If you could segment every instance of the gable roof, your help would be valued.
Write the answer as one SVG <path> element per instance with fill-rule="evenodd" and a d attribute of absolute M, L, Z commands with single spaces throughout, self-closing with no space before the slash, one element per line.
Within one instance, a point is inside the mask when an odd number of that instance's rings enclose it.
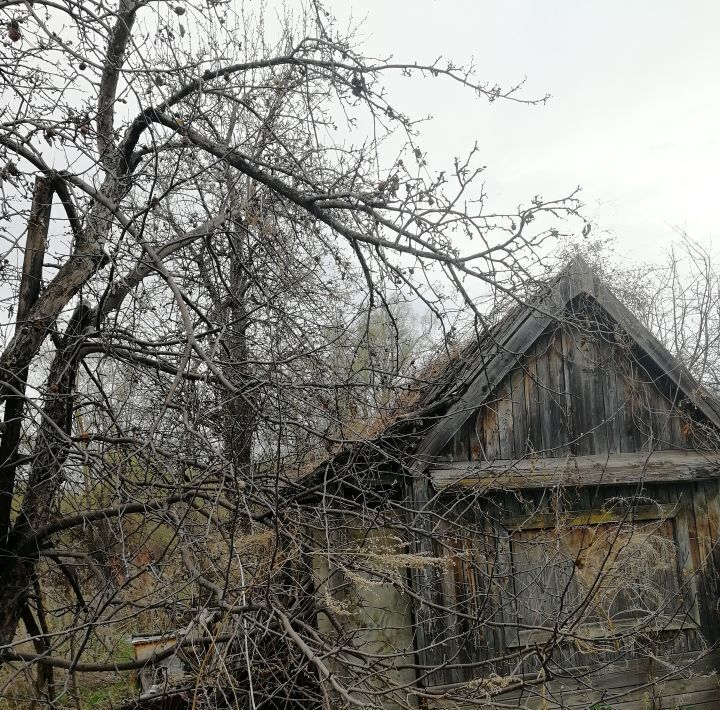
<path fill-rule="evenodd" d="M 480 344 L 464 356 L 465 366 L 449 374 L 453 379 L 449 392 L 462 391 L 443 416 L 432 426 L 418 446 L 414 467 L 416 471 L 422 471 L 433 463 L 434 459 L 458 430 L 487 399 L 501 380 L 518 364 L 520 359 L 553 322 L 561 318 L 571 301 L 582 296 L 590 299 L 620 327 L 639 349 L 710 422 L 720 429 L 720 403 L 703 388 L 690 373 L 619 300 L 585 261 L 578 257 L 569 263 L 534 303 L 524 305 L 514 310 L 483 338 Z M 448 394 L 448 379 L 443 377 L 445 394 Z M 431 393 L 422 398 L 427 402 Z"/>

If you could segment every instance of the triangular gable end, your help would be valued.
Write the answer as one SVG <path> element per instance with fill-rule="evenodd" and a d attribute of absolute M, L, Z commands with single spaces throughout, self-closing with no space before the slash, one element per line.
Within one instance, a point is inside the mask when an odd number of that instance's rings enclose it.
<path fill-rule="evenodd" d="M 457 384 L 466 388 L 464 393 L 441 420 L 431 429 L 418 447 L 415 468 L 420 471 L 433 464 L 441 451 L 474 413 L 483 405 L 499 383 L 515 368 L 519 367 L 522 357 L 530 351 L 538 340 L 564 313 L 571 301 L 581 296 L 589 297 L 619 327 L 646 358 L 716 427 L 720 430 L 720 406 L 699 384 L 692 376 L 614 295 L 583 259 L 575 258 L 561 273 L 540 303 L 520 309 L 497 335 L 491 349 L 483 351 L 482 360 L 465 382 Z"/>

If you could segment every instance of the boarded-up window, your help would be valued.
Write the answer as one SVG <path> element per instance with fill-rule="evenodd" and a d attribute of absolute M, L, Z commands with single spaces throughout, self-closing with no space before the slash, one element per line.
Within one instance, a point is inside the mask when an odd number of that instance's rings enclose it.
<path fill-rule="evenodd" d="M 624 513 L 571 513 L 560 517 L 542 516 L 507 523 L 503 547 L 511 569 L 504 592 L 506 620 L 516 625 L 507 638 L 511 645 L 523 645 L 548 638 L 553 629 L 582 638 L 592 639 L 632 630 L 648 633 L 680 629 L 697 623 L 681 573 L 683 563 L 678 554 L 678 526 L 683 524 L 671 510 L 663 511 L 654 505 Z"/>

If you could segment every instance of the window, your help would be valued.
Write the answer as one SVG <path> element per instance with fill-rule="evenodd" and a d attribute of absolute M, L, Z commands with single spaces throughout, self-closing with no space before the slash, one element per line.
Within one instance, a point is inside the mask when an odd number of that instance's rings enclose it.
<path fill-rule="evenodd" d="M 523 646 L 548 639 L 555 628 L 579 641 L 599 639 L 623 632 L 654 633 L 698 626 L 697 609 L 684 573 L 690 562 L 686 547 L 687 529 L 684 519 L 673 506 L 650 505 L 629 509 L 598 512 L 571 512 L 560 515 L 538 515 L 504 521 L 499 551 L 501 563 L 507 568 L 502 593 L 505 622 L 509 623 L 508 646 Z"/>

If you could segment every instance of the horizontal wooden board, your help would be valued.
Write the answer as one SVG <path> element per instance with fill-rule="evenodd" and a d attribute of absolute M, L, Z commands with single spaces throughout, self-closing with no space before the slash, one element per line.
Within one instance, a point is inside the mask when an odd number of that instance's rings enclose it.
<path fill-rule="evenodd" d="M 501 524 L 509 531 L 553 528 L 559 525 L 566 527 L 598 525 L 609 523 L 635 522 L 649 520 L 663 520 L 674 517 L 678 511 L 678 506 L 671 504 L 655 504 L 651 505 L 634 506 L 628 509 L 618 508 L 596 511 L 568 511 L 556 514 L 552 513 L 545 514 L 539 513 L 528 516 L 520 516 L 504 519 Z"/>
<path fill-rule="evenodd" d="M 566 691 L 552 688 L 552 684 L 515 698 L 499 696 L 495 706 L 488 704 L 486 708 L 499 707 L 508 708 L 513 706 L 513 700 L 517 703 L 515 707 L 536 710 L 587 710 L 597 703 L 602 703 L 611 710 L 686 710 L 696 710 L 698 703 L 708 703 L 707 707 L 720 708 L 720 688 L 717 677 L 713 676 L 696 677 L 689 680 L 670 681 L 630 691 L 622 689 L 615 693 L 613 689 L 601 691 L 582 690 L 578 691 Z"/>
<path fill-rule="evenodd" d="M 513 490 L 559 486 L 577 487 L 582 486 L 617 485 L 642 481 L 648 483 L 660 483 L 720 479 L 720 459 L 715 455 L 679 450 L 664 450 L 651 453 L 612 454 L 551 458 L 466 462 L 430 469 L 431 480 L 438 490 L 451 486 L 468 487 L 492 490 Z"/>
<path fill-rule="evenodd" d="M 524 690 L 498 695 L 484 707 L 489 708 L 526 708 L 534 710 L 586 710 L 595 704 L 603 702 L 613 710 L 675 710 L 679 708 L 697 710 L 707 710 L 720 707 L 720 684 L 715 672 L 720 660 L 717 651 L 692 664 L 692 656 L 685 654 L 665 659 L 668 665 L 675 665 L 679 670 L 672 673 L 659 668 L 648 660 L 631 661 L 617 669 L 607 668 L 600 676 L 587 669 L 576 669 L 572 678 L 554 680 L 543 685 L 532 684 Z"/>

